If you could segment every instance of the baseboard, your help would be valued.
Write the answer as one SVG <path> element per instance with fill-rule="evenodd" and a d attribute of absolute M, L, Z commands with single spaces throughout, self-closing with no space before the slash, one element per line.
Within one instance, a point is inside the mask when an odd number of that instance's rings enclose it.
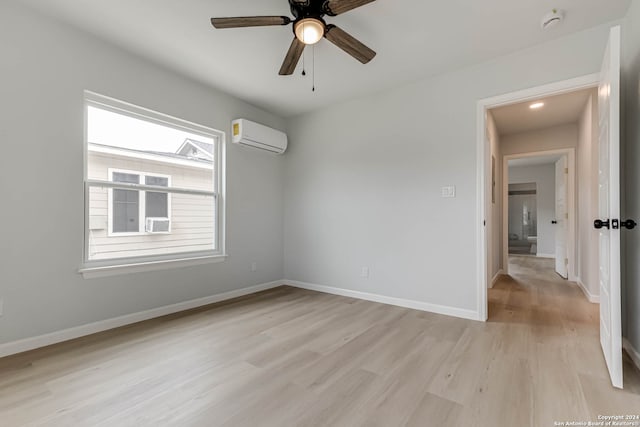
<path fill-rule="evenodd" d="M 575 282 L 576 282 L 588 300 L 592 303 L 599 304 L 600 300 L 599 295 L 595 295 L 591 294 L 586 286 L 581 280 L 580 278 L 576 278 Z"/>
<path fill-rule="evenodd" d="M 282 281 L 266 283 L 196 299 L 156 308 L 100 321 L 71 328 L 21 340 L 0 344 L 0 357 L 3 357 L 51 345 L 135 323 L 175 313 L 235 298 L 278 287 L 283 285 Z"/>
<path fill-rule="evenodd" d="M 493 287 L 499 278 L 500 276 L 505 274 L 505 271 L 502 269 L 500 269 L 494 276 L 491 281 L 489 285 L 489 288 L 493 288 Z"/>
<path fill-rule="evenodd" d="M 555 254 L 550 254 L 538 253 L 537 252 L 536 257 L 543 258 L 550 258 L 555 259 Z"/>
<path fill-rule="evenodd" d="M 370 293 L 326 286 L 290 280 L 284 280 L 283 284 L 303 289 L 343 296 L 375 302 L 403 307 L 428 312 L 462 318 L 476 321 L 481 320 L 478 312 L 471 310 L 433 304 Z"/>
<path fill-rule="evenodd" d="M 638 370 L 640 370 L 640 352 L 637 351 L 628 340 L 628 339 L 623 337 L 623 348 L 627 353 L 628 354 Z"/>

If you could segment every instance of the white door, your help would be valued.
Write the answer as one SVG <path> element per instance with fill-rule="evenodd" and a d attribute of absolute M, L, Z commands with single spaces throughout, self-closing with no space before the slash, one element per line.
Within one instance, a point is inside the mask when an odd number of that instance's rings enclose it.
<path fill-rule="evenodd" d="M 556 162 L 555 167 L 556 172 L 555 185 L 555 216 L 556 220 L 555 229 L 555 268 L 557 273 L 566 280 L 568 276 L 567 246 L 568 232 L 567 186 L 568 177 L 567 160 L 566 156 L 564 156 Z"/>
<path fill-rule="evenodd" d="M 594 224 L 599 230 L 599 272 L 600 294 L 600 340 L 613 386 L 623 388 L 622 355 L 620 257 L 620 230 L 619 226 L 620 212 L 619 143 L 620 131 L 620 27 L 613 27 L 611 31 L 602 66 L 598 91 L 599 131 L 599 217 Z"/>

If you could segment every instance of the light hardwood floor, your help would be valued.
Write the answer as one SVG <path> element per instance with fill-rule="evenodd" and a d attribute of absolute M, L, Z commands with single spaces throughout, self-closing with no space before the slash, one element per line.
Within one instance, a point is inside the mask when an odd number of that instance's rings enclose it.
<path fill-rule="evenodd" d="M 305 426 L 328 425 L 351 426 L 553 426 L 554 421 L 595 421 L 598 415 L 640 414 L 640 378 L 627 360 L 624 392 L 612 389 L 598 344 L 597 306 L 588 303 L 576 285 L 560 280 L 545 260 L 528 257 L 514 257 L 511 277 L 503 277 L 490 292 L 490 320 L 486 324 L 347 298 L 285 287 L 186 313 L 169 316 L 0 360 L 0 425 L 4 427 L 28 425 L 49 426 Z"/>

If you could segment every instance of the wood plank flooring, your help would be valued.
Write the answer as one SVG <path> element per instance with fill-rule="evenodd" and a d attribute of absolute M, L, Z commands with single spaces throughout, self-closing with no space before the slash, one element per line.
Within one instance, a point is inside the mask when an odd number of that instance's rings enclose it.
<path fill-rule="evenodd" d="M 640 414 L 640 377 L 627 359 L 625 367 L 625 391 L 611 388 L 598 341 L 598 306 L 588 303 L 576 285 L 557 278 L 548 261 L 530 257 L 513 257 L 512 276 L 502 278 L 490 292 L 490 321 L 481 323 L 331 295 L 284 287 L 196 310 L 149 321 L 0 360 L 0 426 L 321 426 L 553 426 L 554 421 L 596 421 L 598 415 Z"/>

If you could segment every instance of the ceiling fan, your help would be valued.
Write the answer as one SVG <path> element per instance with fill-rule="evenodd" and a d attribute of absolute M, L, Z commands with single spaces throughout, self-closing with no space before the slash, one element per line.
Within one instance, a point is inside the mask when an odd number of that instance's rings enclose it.
<path fill-rule="evenodd" d="M 325 15 L 336 16 L 372 2 L 376 0 L 288 0 L 294 19 L 284 16 L 260 16 L 212 18 L 211 23 L 216 29 L 265 26 L 282 26 L 293 23 L 294 38 L 289 49 L 279 72 L 280 75 L 291 75 L 294 71 L 306 45 L 312 45 L 325 38 L 365 65 L 374 58 L 377 53 L 335 25 L 328 24 L 322 19 Z"/>

